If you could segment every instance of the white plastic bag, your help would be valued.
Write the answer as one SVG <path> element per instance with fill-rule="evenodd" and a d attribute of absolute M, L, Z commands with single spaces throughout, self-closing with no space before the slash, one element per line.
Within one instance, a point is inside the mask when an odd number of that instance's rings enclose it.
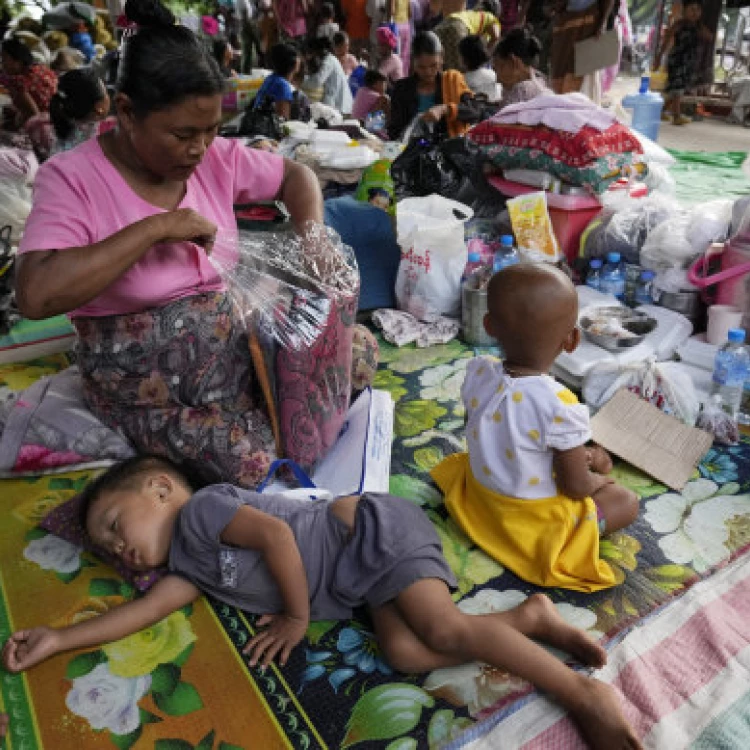
<path fill-rule="evenodd" d="M 627 388 L 665 412 L 674 416 L 690 426 L 695 426 L 700 408 L 700 403 L 690 376 L 679 362 L 656 362 L 654 358 L 649 359 L 624 365 L 616 363 L 606 362 L 592 368 L 585 378 L 582 391 L 585 402 L 594 409 L 602 408 L 621 388 Z"/>
<path fill-rule="evenodd" d="M 401 249 L 401 257 L 395 289 L 398 308 L 408 312 L 420 321 L 431 322 L 442 316 L 460 317 L 460 282 L 468 257 L 464 236 L 464 223 L 473 217 L 472 209 L 461 203 L 434 194 L 430 196 L 406 199 L 397 204 L 398 243 Z"/>

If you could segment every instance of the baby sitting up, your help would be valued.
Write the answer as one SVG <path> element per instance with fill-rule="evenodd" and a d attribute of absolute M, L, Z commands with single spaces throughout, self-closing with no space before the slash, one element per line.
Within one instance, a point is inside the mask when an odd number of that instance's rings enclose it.
<path fill-rule="evenodd" d="M 464 614 L 456 605 L 449 590 L 456 580 L 443 555 L 439 536 L 423 511 L 410 501 L 382 494 L 343 497 L 330 501 L 310 501 L 257 493 L 224 484 L 204 486 L 162 458 L 137 457 L 114 467 L 86 489 L 86 528 L 92 540 L 137 571 L 168 564 L 170 573 L 144 595 L 95 617 L 63 628 L 38 627 L 13 633 L 2 650 L 3 665 L 12 673 L 28 669 L 62 651 L 89 647 L 116 640 L 147 627 L 206 593 L 248 612 L 263 615 L 256 625 L 261 629 L 244 647 L 251 666 L 269 664 L 277 657 L 282 666 L 305 635 L 311 619 L 351 618 L 354 607 L 368 605 L 381 649 L 394 670 L 421 672 L 477 661 L 520 676 L 551 695 L 568 709 L 592 748 L 642 748 L 621 712 L 613 689 L 569 668 L 534 640 L 563 649 L 588 666 L 600 667 L 607 653 L 584 632 L 566 623 L 547 597 L 537 593 L 512 610 L 479 616 Z"/>
<path fill-rule="evenodd" d="M 445 494 L 445 504 L 451 515 L 477 545 L 526 581 L 543 586 L 556 586 L 589 592 L 612 586 L 617 581 L 609 565 L 599 557 L 599 536 L 623 528 L 638 518 L 638 496 L 603 475 L 613 467 L 608 455 L 601 447 L 586 447 L 591 438 L 588 409 L 568 390 L 547 374 L 560 352 L 573 352 L 581 340 L 577 322 L 578 303 L 574 285 L 561 271 L 547 264 L 521 264 L 500 271 L 491 279 L 487 292 L 488 308 L 484 329 L 501 344 L 506 356 L 504 363 L 488 357 L 479 357 L 468 364 L 462 395 L 466 407 L 468 452 L 450 456 L 431 473 Z"/>

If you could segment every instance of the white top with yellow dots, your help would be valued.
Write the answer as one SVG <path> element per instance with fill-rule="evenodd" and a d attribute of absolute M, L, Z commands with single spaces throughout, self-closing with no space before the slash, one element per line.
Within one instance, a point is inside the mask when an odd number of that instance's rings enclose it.
<path fill-rule="evenodd" d="M 481 484 L 490 490 L 518 499 L 537 499 L 555 497 L 558 492 L 553 476 L 553 450 L 569 450 L 585 444 L 591 437 L 588 408 L 578 402 L 576 396 L 549 376 L 531 376 L 514 379 L 505 373 L 501 362 L 489 357 L 478 357 L 469 363 L 461 395 L 467 411 L 467 442 L 472 473 Z"/>

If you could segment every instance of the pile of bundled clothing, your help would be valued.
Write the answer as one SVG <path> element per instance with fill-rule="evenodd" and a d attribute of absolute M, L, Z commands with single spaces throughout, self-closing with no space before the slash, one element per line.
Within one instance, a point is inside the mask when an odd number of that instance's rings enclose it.
<path fill-rule="evenodd" d="M 594 104 L 583 94 L 563 95 L 545 95 L 505 108 L 491 118 L 474 127 L 466 136 L 479 146 L 485 161 L 500 171 L 523 169 L 549 175 L 571 186 L 582 187 L 595 194 L 601 194 L 614 182 L 625 176 L 646 173 L 641 144 L 629 128 L 616 121 L 614 116 Z"/>

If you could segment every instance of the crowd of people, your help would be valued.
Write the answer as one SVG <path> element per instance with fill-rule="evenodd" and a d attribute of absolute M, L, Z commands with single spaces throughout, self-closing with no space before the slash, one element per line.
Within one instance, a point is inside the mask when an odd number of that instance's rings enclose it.
<path fill-rule="evenodd" d="M 579 91 L 571 50 L 576 42 L 626 24 L 626 3 L 609 0 L 516 1 L 412 0 L 238 0 L 192 30 L 156 0 L 127 0 L 115 86 L 108 89 L 78 25 L 52 67 L 12 30 L 2 43 L 1 82 L 12 102 L 4 111 L 3 144 L 32 148 L 44 164 L 36 178 L 34 203 L 19 250 L 16 291 L 19 307 L 31 319 L 67 313 L 78 330 L 78 365 L 88 406 L 103 423 L 121 432 L 142 456 L 109 472 L 87 492 L 86 528 L 97 543 L 141 569 L 179 558 L 184 563 L 143 598 L 85 623 L 59 631 L 41 628 L 13 635 L 2 652 L 6 669 L 26 670 L 57 652 L 123 636 L 188 603 L 204 589 L 234 602 L 217 582 L 204 580 L 185 551 L 194 543 L 236 546 L 264 558 L 280 611 L 265 601 L 242 602 L 269 616 L 266 628 L 248 644 L 252 664 L 282 658 L 303 638 L 310 617 L 346 617 L 352 606 L 369 605 L 382 647 L 394 668 L 421 672 L 477 659 L 528 679 L 568 708 L 592 747 L 640 747 L 606 687 L 567 668 L 531 639 L 567 649 L 586 665 L 600 666 L 606 654 L 581 632 L 564 624 L 544 598 L 532 597 L 522 607 L 480 619 L 459 612 L 448 591 L 455 582 L 434 531 L 419 509 L 391 497 L 342 498 L 332 504 L 332 517 L 309 532 L 312 516 L 298 517 L 253 493 L 277 455 L 271 416 L 252 385 L 256 377 L 246 332 L 208 255 L 218 234 L 237 234 L 234 204 L 282 200 L 298 233 L 323 220 L 323 197 L 313 171 L 289 159 L 219 137 L 226 80 L 263 65 L 270 70 L 250 107 L 269 107 L 283 119 L 298 119 L 311 101 L 362 121 L 379 112 L 381 133 L 390 140 L 403 140 L 417 119 L 455 138 L 492 112 L 546 94 Z M 479 361 L 471 365 L 464 394 L 472 439 L 467 462 L 486 495 L 528 500 L 558 494 L 591 501 L 591 535 L 622 528 L 637 514 L 636 498 L 608 478 L 609 458 L 587 448 L 588 421 L 545 374 L 556 355 L 577 345 L 575 294 L 569 281 L 554 269 L 525 268 L 490 284 L 487 327 L 509 353 L 504 368 Z M 705 35 L 696 0 L 685 0 L 685 18 L 669 30 L 665 44 L 676 123 L 694 65 L 692 50 Z M 535 476 L 493 485 L 485 446 L 513 424 L 525 434 L 502 434 L 507 445 L 526 443 Z M 364 571 L 367 548 L 401 525 L 412 530 L 408 543 L 394 550 L 388 580 Z M 198 460 L 227 485 L 207 490 L 184 474 L 182 467 Z M 338 596 L 310 600 L 305 579 L 326 574 Z M 452 492 L 451 476 L 440 477 L 452 513 L 465 513 L 465 495 Z M 364 355 L 374 370 L 372 335 L 360 332 L 352 370 Z M 552 437 L 538 451 L 539 433 L 531 421 L 544 411 Z M 325 541 L 333 558 L 320 562 L 315 547 Z M 182 537 L 185 524 L 203 536 L 197 541 Z M 145 521 L 162 504 L 169 510 Z M 609 586 L 598 570 L 592 580 Z"/>

